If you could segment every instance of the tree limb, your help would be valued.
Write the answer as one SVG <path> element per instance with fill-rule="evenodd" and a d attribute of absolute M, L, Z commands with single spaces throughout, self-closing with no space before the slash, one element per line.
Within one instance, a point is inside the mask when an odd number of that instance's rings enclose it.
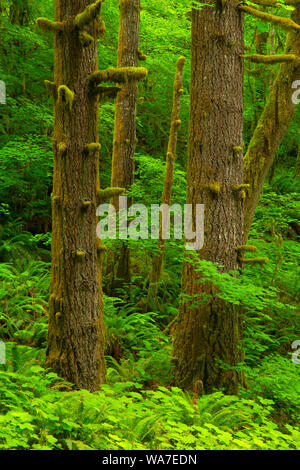
<path fill-rule="evenodd" d="M 252 55 L 241 55 L 239 56 L 243 58 L 252 61 L 250 62 L 269 64 L 274 64 L 288 62 L 295 62 L 299 61 L 300 63 L 300 58 L 293 54 L 265 55 L 258 54 L 254 54 Z"/>
<path fill-rule="evenodd" d="M 89 78 L 91 84 L 95 86 L 105 82 L 126 83 L 130 81 L 137 80 L 143 80 L 147 75 L 147 69 L 140 67 L 121 67 L 117 68 L 109 68 L 106 70 L 94 72 Z"/>
<path fill-rule="evenodd" d="M 263 21 L 272 23 L 279 26 L 288 31 L 292 31 L 299 32 L 300 30 L 300 26 L 291 19 L 285 18 L 257 10 L 254 8 L 245 5 L 241 5 L 240 4 L 239 9 L 254 16 L 259 18 Z"/>
<path fill-rule="evenodd" d="M 76 16 L 74 20 L 74 25 L 80 29 L 81 29 L 89 24 L 97 18 L 97 17 L 100 13 L 102 4 L 104 0 L 97 0 L 96 2 L 87 6 L 84 11 Z"/>

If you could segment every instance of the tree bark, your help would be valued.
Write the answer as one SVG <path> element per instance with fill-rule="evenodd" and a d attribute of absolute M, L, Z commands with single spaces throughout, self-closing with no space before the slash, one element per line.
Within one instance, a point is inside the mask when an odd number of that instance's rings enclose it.
<path fill-rule="evenodd" d="M 47 354 L 46 365 L 59 375 L 79 387 L 94 391 L 105 381 L 104 343 L 102 319 L 103 307 L 101 280 L 102 252 L 96 236 L 96 216 L 97 194 L 99 187 L 98 103 L 96 94 L 91 91 L 88 77 L 98 69 L 97 41 L 98 19 L 101 3 L 93 4 L 96 10 L 85 10 L 85 16 L 77 17 L 91 2 L 84 0 L 71 1 L 55 0 L 55 23 L 42 18 L 37 20 L 40 27 L 55 32 L 55 60 L 54 83 L 48 82 L 48 87 L 51 91 L 55 101 L 54 144 L 54 162 L 52 208 L 53 234 L 52 243 L 52 270 Z M 92 38 L 88 47 L 82 40 L 82 30 Z"/>
<path fill-rule="evenodd" d="M 243 199 L 245 195 L 242 185 L 243 165 L 243 64 L 240 56 L 243 52 L 244 45 L 243 28 L 243 16 L 237 8 L 235 2 L 229 0 L 221 14 L 210 7 L 192 11 L 192 47 L 191 102 L 187 187 L 187 204 L 205 204 L 205 221 L 204 246 L 197 254 L 197 258 L 220 263 L 225 271 L 239 268 L 239 255 L 235 248 L 243 243 Z M 191 388 L 200 381 L 206 394 L 217 388 L 224 388 L 227 393 L 236 393 L 243 375 L 233 368 L 242 361 L 241 340 L 242 330 L 239 309 L 215 297 L 213 286 L 199 282 L 201 275 L 190 261 L 186 252 L 182 274 L 182 290 L 183 298 L 180 305 L 173 350 L 175 385 L 186 389 Z M 202 293 L 211 294 L 211 298 L 195 307 L 187 297 L 196 296 L 200 300 Z M 229 370 L 222 369 L 219 360 L 227 365 Z"/>
<path fill-rule="evenodd" d="M 134 155 L 136 144 L 136 111 L 138 91 L 138 83 L 135 79 L 122 85 L 121 89 L 117 96 L 116 101 L 112 168 L 111 185 L 124 188 L 129 189 L 133 183 L 135 166 Z M 118 67 L 138 67 L 139 59 L 144 58 L 139 50 L 140 16 L 140 0 L 120 0 L 119 5 L 119 31 L 118 54 Z M 110 295 L 119 295 L 119 290 L 130 284 L 130 250 L 127 241 L 121 241 L 119 251 L 110 251 L 108 259 L 106 272 L 108 276 L 108 291 Z M 118 210 L 119 206 L 117 197 L 111 199 L 111 204 Z M 127 204 L 130 206 L 133 200 L 129 199 Z"/>
<path fill-rule="evenodd" d="M 249 145 L 244 160 L 244 182 L 250 185 L 250 190 L 245 202 L 245 216 L 244 220 L 245 238 L 247 239 L 256 207 L 258 203 L 265 179 L 274 161 L 275 155 L 288 128 L 295 112 L 296 106 L 292 101 L 292 95 L 295 90 L 292 87 L 293 82 L 299 79 L 300 73 L 300 63 L 295 61 L 290 63 L 283 63 L 280 68 L 273 85 L 263 112 L 260 118 Z M 285 54 L 300 56 L 300 34 L 291 30 L 288 34 L 285 50 Z M 300 5 L 297 5 L 291 16 L 292 19 L 295 23 L 300 24 Z"/>
<path fill-rule="evenodd" d="M 162 195 L 162 204 L 171 205 L 171 201 L 174 170 L 174 165 L 176 157 L 177 137 L 179 128 L 181 124 L 180 117 L 180 101 L 183 91 L 183 73 L 185 62 L 185 57 L 180 57 L 177 62 L 175 79 L 174 83 L 173 100 L 173 104 L 171 118 L 171 122 L 169 139 L 167 152 L 163 194 Z M 157 298 L 158 284 L 160 280 L 164 256 L 165 245 L 165 241 L 162 237 L 162 219 L 160 216 L 160 221 L 158 247 L 158 251 L 153 259 L 148 296 L 148 304 Z"/>

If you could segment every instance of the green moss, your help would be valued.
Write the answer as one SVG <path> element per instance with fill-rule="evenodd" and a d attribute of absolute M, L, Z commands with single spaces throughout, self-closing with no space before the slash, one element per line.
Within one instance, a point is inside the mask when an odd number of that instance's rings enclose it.
<path fill-rule="evenodd" d="M 55 315 L 56 322 L 57 321 L 59 321 L 62 317 L 62 313 L 61 312 L 57 312 Z"/>
<path fill-rule="evenodd" d="M 127 190 L 124 188 L 114 188 L 108 187 L 110 188 L 103 189 L 99 189 L 98 192 L 98 199 L 99 203 L 101 203 L 113 197 L 114 197 L 118 196 L 122 194 Z"/>
<path fill-rule="evenodd" d="M 80 43 L 81 43 L 83 47 L 87 47 L 91 46 L 94 42 L 94 38 L 91 35 L 84 31 L 80 31 L 79 36 Z"/>
<path fill-rule="evenodd" d="M 70 112 L 72 109 L 72 107 L 75 96 L 75 93 L 66 86 L 65 85 L 61 85 L 58 89 L 58 103 L 62 103 L 66 104 L 69 108 Z"/>
<path fill-rule="evenodd" d="M 82 250 L 78 250 L 77 252 L 76 250 L 76 254 L 75 252 L 77 258 L 80 259 L 81 259 L 85 258 L 86 254 L 86 252 Z"/>
<path fill-rule="evenodd" d="M 61 197 L 56 195 L 52 195 L 51 197 L 53 202 L 57 204 L 60 203 L 61 203 Z"/>
<path fill-rule="evenodd" d="M 257 247 L 249 245 L 240 245 L 235 248 L 236 251 L 247 252 L 255 252 L 257 251 Z"/>
<path fill-rule="evenodd" d="M 62 157 L 66 152 L 67 150 L 67 144 L 64 142 L 60 142 L 58 145 L 58 156 Z"/>
<path fill-rule="evenodd" d="M 214 193 L 215 194 L 219 194 L 221 190 L 221 188 L 220 183 L 214 181 L 210 183 L 209 182 L 208 188 L 209 186 L 210 191 Z"/>
<path fill-rule="evenodd" d="M 234 185 L 233 188 L 234 191 L 248 190 L 250 188 L 250 184 L 240 184 L 238 185 Z"/>
<path fill-rule="evenodd" d="M 82 205 L 83 209 L 87 209 L 92 206 L 92 201 L 91 201 L 86 200 L 82 202 Z"/>
<path fill-rule="evenodd" d="M 243 147 L 239 146 L 233 146 L 233 151 L 234 155 L 238 155 L 239 153 L 243 151 Z"/>
<path fill-rule="evenodd" d="M 49 32 L 56 33 L 60 31 L 63 31 L 64 27 L 64 23 L 60 22 L 54 22 L 46 18 L 41 17 L 37 19 L 36 22 L 39 28 L 46 32 Z"/>
<path fill-rule="evenodd" d="M 287 62 L 296 62 L 300 60 L 296 55 L 291 54 L 267 55 L 253 54 L 251 55 L 241 55 L 241 57 L 255 63 L 260 63 L 269 64 L 269 65 Z"/>
<path fill-rule="evenodd" d="M 103 0 L 97 0 L 96 2 L 92 4 L 87 6 L 84 11 L 76 16 L 74 20 L 74 25 L 80 29 L 81 29 L 95 20 L 100 13 Z"/>
<path fill-rule="evenodd" d="M 269 261 L 268 258 L 260 257 L 256 257 L 258 258 L 242 259 L 242 261 L 243 263 L 248 264 L 258 264 L 262 265 L 264 264 L 268 264 Z"/>
<path fill-rule="evenodd" d="M 101 148 L 101 144 L 99 143 L 89 143 L 91 144 L 87 144 L 84 149 L 85 153 L 86 153 L 90 156 L 92 156 L 95 152 L 99 152 Z"/>
<path fill-rule="evenodd" d="M 120 67 L 118 68 L 109 68 L 106 70 L 96 72 L 89 77 L 90 83 L 95 86 L 105 82 L 126 83 L 130 81 L 138 80 L 143 80 L 147 75 L 147 69 L 140 67 Z"/>
<path fill-rule="evenodd" d="M 292 31 L 299 32 L 300 30 L 300 25 L 299 25 L 292 20 L 287 18 L 276 16 L 272 14 L 267 13 L 245 5 L 241 5 L 240 4 L 239 9 L 256 17 L 261 19 L 263 21 L 272 23 L 279 26 L 288 31 Z"/>

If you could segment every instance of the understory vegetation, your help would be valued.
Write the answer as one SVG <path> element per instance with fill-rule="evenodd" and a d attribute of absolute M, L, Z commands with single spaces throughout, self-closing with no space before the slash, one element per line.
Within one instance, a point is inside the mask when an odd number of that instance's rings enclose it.
<path fill-rule="evenodd" d="M 195 383 L 193 392 L 186 392 L 174 386 L 171 352 L 181 294 L 181 269 L 184 252 L 183 242 L 171 239 L 167 242 L 157 301 L 145 312 L 152 258 L 157 250 L 157 240 L 130 240 L 132 271 L 131 285 L 119 291 L 116 297 L 107 296 L 106 260 L 103 269 L 105 346 L 107 382 L 99 391 L 78 390 L 45 367 L 47 340 L 51 259 L 51 202 L 53 159 L 52 150 L 53 113 L 51 100 L 43 88 L 43 81 L 53 76 L 53 39 L 51 34 L 38 32 L 35 20 L 38 16 L 53 17 L 53 1 L 28 1 L 28 21 L 23 24 L 11 24 L 9 13 L 10 1 L 4 0 L 0 10 L 0 77 L 7 85 L 7 105 L 0 105 L 0 338 L 6 345 L 6 363 L 0 366 L 0 449 L 25 450 L 151 449 L 244 450 L 300 450 L 300 353 L 297 357 L 291 343 L 300 339 L 300 273 L 299 160 L 299 107 L 283 141 L 267 179 L 252 225 L 248 244 L 257 247 L 257 252 L 248 256 L 267 258 L 267 263 L 245 265 L 242 274 L 220 272 L 216 263 L 190 258 L 204 279 L 214 285 L 218 296 L 233 305 L 241 305 L 244 328 L 243 346 L 245 361 L 237 366 L 244 370 L 247 383 L 237 396 L 226 395 L 222 389 L 205 396 L 201 383 Z M 176 61 L 181 54 L 187 58 L 181 112 L 182 124 L 178 139 L 172 203 L 186 204 L 186 171 L 189 110 L 190 50 L 190 19 L 174 0 L 144 0 L 141 15 L 141 49 L 147 56 L 148 77 L 139 86 L 135 181 L 129 192 L 135 202 L 147 205 L 161 203 L 172 99 L 172 90 Z M 268 93 L 277 65 L 256 65 L 245 70 L 244 117 L 244 139 L 246 148 Z M 110 186 L 114 117 L 114 102 L 108 100 L 100 106 L 101 132 L 100 170 L 101 187 Z M 102 70 L 116 63 L 118 28 L 118 2 L 106 0 L 102 15 L 108 30 L 99 43 L 99 60 Z M 286 32 L 256 19 L 246 17 L 246 42 L 250 47 L 256 31 L 268 33 L 274 29 L 274 47 L 282 53 Z M 118 240 L 105 240 L 108 250 L 118 248 Z M 290 10 L 277 7 L 280 14 L 287 17 Z M 204 300 L 199 297 L 191 299 L 191 307 Z"/>

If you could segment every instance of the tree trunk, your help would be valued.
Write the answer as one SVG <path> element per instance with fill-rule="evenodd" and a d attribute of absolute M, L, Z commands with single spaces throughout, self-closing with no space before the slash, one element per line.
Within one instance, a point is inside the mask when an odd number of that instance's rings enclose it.
<path fill-rule="evenodd" d="M 169 140 L 167 153 L 164 186 L 162 197 L 162 204 L 171 205 L 171 201 L 174 170 L 174 165 L 176 157 L 177 137 L 179 128 L 181 124 L 179 113 L 180 113 L 180 101 L 183 91 L 183 73 L 185 62 L 185 57 L 180 57 L 177 62 L 173 96 L 173 102 Z M 160 280 L 163 262 L 165 245 L 165 241 L 162 237 L 162 219 L 160 216 L 160 221 L 158 247 L 158 251 L 153 260 L 150 278 L 150 284 L 148 294 L 148 303 L 150 303 L 157 298 L 158 284 Z"/>
<path fill-rule="evenodd" d="M 243 64 L 240 56 L 243 52 L 244 45 L 243 28 L 243 16 L 238 10 L 234 1 L 229 0 L 221 13 L 210 7 L 192 11 L 192 60 L 191 83 L 191 106 L 189 140 L 189 153 L 187 183 L 187 204 L 205 204 L 205 219 L 204 246 L 197 254 L 197 258 L 219 263 L 224 266 L 224 271 L 235 270 L 239 268 L 239 255 L 235 248 L 243 242 L 243 199 L 245 195 L 242 184 L 243 168 Z M 183 264 L 182 281 L 182 298 L 177 323 L 173 351 L 175 382 L 178 387 L 191 388 L 199 381 L 203 384 L 204 393 L 210 393 L 215 388 L 224 388 L 227 393 L 236 393 L 243 374 L 232 368 L 242 361 L 242 352 L 239 348 L 241 341 L 241 322 L 238 308 L 228 304 L 214 296 L 214 288 L 210 285 L 199 284 L 200 275 L 190 261 L 185 259 Z M 191 305 L 194 299 L 189 300 L 184 296 L 201 296 L 204 292 L 212 294 L 212 298 L 195 307 Z M 218 361 L 225 363 L 229 369 L 223 370 Z"/>
<path fill-rule="evenodd" d="M 121 187 L 129 189 L 133 183 L 135 166 L 134 159 L 134 155 L 136 143 L 136 110 L 138 91 L 138 81 L 131 81 L 123 85 L 116 99 L 112 170 L 111 185 L 117 187 Z M 139 50 L 140 14 L 141 5 L 139 0 L 120 0 L 119 5 L 119 32 L 118 55 L 118 67 L 134 67 L 138 66 L 139 60 L 145 58 Z M 111 295 L 117 295 L 119 290 L 130 284 L 130 252 L 128 243 L 125 241 L 121 241 L 119 251 L 110 251 L 107 264 L 108 286 L 107 292 Z M 118 211 L 118 198 L 112 198 L 111 202 Z M 132 204 L 132 199 L 128 199 L 128 206 Z"/>
<path fill-rule="evenodd" d="M 54 146 L 54 164 L 52 206 L 53 236 L 52 241 L 52 271 L 47 356 L 45 364 L 60 376 L 73 383 L 78 388 L 84 388 L 94 392 L 105 380 L 104 344 L 102 318 L 103 306 L 101 286 L 101 276 L 102 256 L 96 236 L 96 204 L 99 187 L 98 126 L 98 108 L 97 95 L 91 92 L 88 76 L 97 70 L 97 44 L 98 16 L 101 6 L 101 1 L 95 4 L 82 15 L 78 16 L 90 2 L 83 0 L 72 2 L 64 0 L 55 0 L 55 23 L 42 18 L 37 20 L 40 28 L 55 32 L 55 60 L 54 83 L 46 82 L 52 91 L 55 101 Z"/>
<path fill-rule="evenodd" d="M 292 95 L 295 90 L 292 87 L 293 82 L 299 79 L 300 73 L 300 63 L 295 61 L 288 63 L 283 63 L 280 68 L 273 85 L 263 112 L 249 145 L 244 160 L 244 182 L 250 184 L 250 190 L 245 202 L 245 216 L 244 220 L 245 238 L 247 239 L 256 207 L 258 203 L 265 179 L 272 165 L 277 151 L 293 117 L 296 107 L 292 100 Z M 291 54 L 300 57 L 300 37 L 299 32 L 292 31 L 288 33 L 285 50 L 285 54 Z M 295 23 L 300 24 L 300 7 L 298 4 L 292 14 L 292 18 Z"/>

